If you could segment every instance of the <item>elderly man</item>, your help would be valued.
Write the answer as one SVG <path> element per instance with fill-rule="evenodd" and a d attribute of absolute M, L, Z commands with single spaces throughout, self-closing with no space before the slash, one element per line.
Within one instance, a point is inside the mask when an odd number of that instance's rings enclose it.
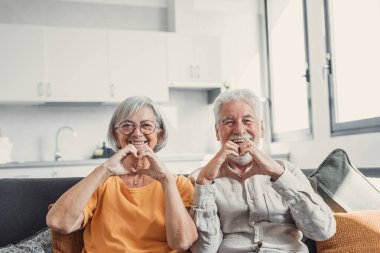
<path fill-rule="evenodd" d="M 215 101 L 214 108 L 216 137 L 221 144 L 221 148 L 206 166 L 192 174 L 196 178 L 194 198 L 191 211 L 198 230 L 198 239 L 191 249 L 193 253 L 204 252 L 224 252 L 228 253 L 239 252 L 309 252 L 306 246 L 301 240 L 304 235 L 315 240 L 325 240 L 335 234 L 336 224 L 330 209 L 313 190 L 309 182 L 300 169 L 288 162 L 273 159 L 259 149 L 264 133 L 260 102 L 257 96 L 248 89 L 226 91 L 219 95 Z"/>

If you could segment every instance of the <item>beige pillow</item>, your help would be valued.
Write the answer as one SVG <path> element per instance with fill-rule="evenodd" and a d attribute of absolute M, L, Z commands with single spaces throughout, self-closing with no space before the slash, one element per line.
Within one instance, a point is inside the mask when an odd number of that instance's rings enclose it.
<path fill-rule="evenodd" d="M 326 241 L 316 242 L 317 250 L 318 253 L 376 253 L 380 252 L 380 210 L 376 211 L 362 211 L 347 213 L 336 213 L 334 214 L 337 224 L 337 229 L 336 233 L 333 237 Z"/>
<path fill-rule="evenodd" d="M 317 191 L 334 212 L 347 212 L 365 210 L 380 210 L 380 191 L 370 183 L 366 178 L 350 161 L 346 152 L 341 149 L 337 149 L 332 151 L 313 174 L 308 178 L 317 182 Z"/>

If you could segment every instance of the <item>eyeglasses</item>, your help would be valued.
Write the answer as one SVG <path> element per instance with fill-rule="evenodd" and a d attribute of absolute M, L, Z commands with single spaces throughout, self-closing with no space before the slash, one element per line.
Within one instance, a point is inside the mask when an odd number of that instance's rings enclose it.
<path fill-rule="evenodd" d="M 145 121 L 141 121 L 139 125 L 140 132 L 146 135 L 150 135 L 151 134 L 155 131 L 157 127 L 156 125 L 153 121 L 147 120 L 143 120 Z M 134 123 L 130 121 L 124 121 L 120 123 L 118 127 L 115 127 L 115 130 L 119 130 L 120 132 L 121 133 L 125 135 L 129 135 L 133 133 L 136 127 Z"/>

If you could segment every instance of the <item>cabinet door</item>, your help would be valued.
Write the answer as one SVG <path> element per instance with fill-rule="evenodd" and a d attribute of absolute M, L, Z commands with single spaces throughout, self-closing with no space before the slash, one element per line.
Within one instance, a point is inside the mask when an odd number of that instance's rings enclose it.
<path fill-rule="evenodd" d="M 0 101 L 19 101 L 23 102 L 27 101 L 43 101 L 44 66 L 43 59 L 44 46 L 43 42 L 44 36 L 44 31 L 42 27 L 34 26 L 10 25 L 0 24 Z"/>
<path fill-rule="evenodd" d="M 105 101 L 109 95 L 108 74 L 107 47 L 107 30 L 102 30 L 63 28 L 46 28 L 47 74 L 47 100 L 57 102 L 61 101 L 84 102 L 98 102 Z"/>
<path fill-rule="evenodd" d="M 195 76 L 198 81 L 203 82 L 211 82 L 220 83 L 222 78 L 221 75 L 221 63 L 220 40 L 218 37 L 206 36 L 193 36 L 193 42 L 195 54 Z"/>
<path fill-rule="evenodd" d="M 220 43 L 220 39 L 218 37 L 206 36 L 191 36 L 171 34 L 168 37 L 168 56 L 169 82 L 175 86 L 181 86 L 182 83 L 187 87 L 192 87 L 197 88 L 217 86 L 220 85 L 221 79 Z"/>
<path fill-rule="evenodd" d="M 195 81 L 194 51 L 192 38 L 190 36 L 173 34 L 168 34 L 168 67 L 169 83 L 187 82 L 191 82 Z"/>
<path fill-rule="evenodd" d="M 109 36 L 109 56 L 111 85 L 113 85 L 113 99 L 120 102 L 129 96 L 139 95 L 148 96 L 157 102 L 168 101 L 167 57 L 166 50 L 166 36 L 164 33 L 150 32 L 110 31 Z"/>
<path fill-rule="evenodd" d="M 85 177 L 89 175 L 97 166 L 98 165 L 88 165 L 90 166 L 84 165 L 80 165 L 82 166 L 71 166 L 65 167 L 67 166 L 57 167 L 51 168 L 52 173 L 51 177 Z"/>
<path fill-rule="evenodd" d="M 14 169 L 1 169 L 0 172 L 0 178 L 50 178 L 52 175 L 52 171 L 47 168 L 18 168 Z"/>

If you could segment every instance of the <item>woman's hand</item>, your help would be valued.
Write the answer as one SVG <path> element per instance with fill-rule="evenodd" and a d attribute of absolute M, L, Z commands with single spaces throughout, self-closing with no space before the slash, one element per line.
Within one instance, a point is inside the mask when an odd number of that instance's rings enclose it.
<path fill-rule="evenodd" d="M 170 174 L 165 165 L 159 160 L 157 156 L 153 150 L 150 146 L 146 146 L 143 150 L 139 152 L 137 159 L 147 159 L 149 163 L 149 167 L 146 169 L 144 168 L 136 170 L 136 173 L 140 174 L 144 174 L 149 176 L 161 182 Z"/>
<path fill-rule="evenodd" d="M 130 144 L 126 145 L 126 146 L 119 150 L 103 164 L 103 167 L 106 167 L 108 175 L 113 176 L 117 176 L 129 174 L 134 173 L 136 172 L 132 165 L 133 164 L 133 160 L 137 158 L 137 150 L 134 145 Z"/>
<path fill-rule="evenodd" d="M 204 184 L 209 182 L 207 181 L 211 181 L 220 176 L 220 175 L 219 171 L 221 167 L 226 160 L 228 156 L 234 156 L 238 157 L 239 155 L 239 145 L 231 141 L 229 141 L 224 144 L 220 150 L 210 161 L 201 171 L 198 176 L 197 181 L 198 184 Z"/>
<path fill-rule="evenodd" d="M 240 147 L 239 155 L 241 156 L 248 153 L 252 156 L 252 168 L 244 173 L 242 176 L 243 181 L 248 178 L 255 175 L 266 175 L 270 176 L 273 180 L 277 180 L 281 176 L 285 169 L 278 163 L 269 156 L 256 147 L 256 146 L 251 140 L 246 140 Z"/>

